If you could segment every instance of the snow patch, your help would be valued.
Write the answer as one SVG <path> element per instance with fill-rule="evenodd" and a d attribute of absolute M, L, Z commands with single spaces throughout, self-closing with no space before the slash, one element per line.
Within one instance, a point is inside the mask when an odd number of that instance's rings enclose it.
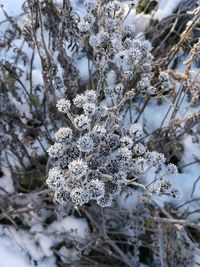
<path fill-rule="evenodd" d="M 159 5 L 157 11 L 154 16 L 154 19 L 156 19 L 160 21 L 167 17 L 171 15 L 181 1 L 182 0 L 160 0 L 159 3 Z"/>

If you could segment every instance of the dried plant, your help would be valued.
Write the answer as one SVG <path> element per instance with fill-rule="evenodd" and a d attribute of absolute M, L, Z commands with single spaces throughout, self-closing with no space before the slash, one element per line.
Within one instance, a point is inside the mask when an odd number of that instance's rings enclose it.
<path fill-rule="evenodd" d="M 199 132 L 200 115 L 199 110 L 200 91 L 199 78 L 199 36 L 200 12 L 198 0 L 180 1 L 174 14 L 160 21 L 154 20 L 154 15 L 159 5 L 158 1 L 121 1 L 114 0 L 98 1 L 78 1 L 81 11 L 75 8 L 74 0 L 52 1 L 28 0 L 24 2 L 22 13 L 14 17 L 1 5 L 5 20 L 7 27 L 0 37 L 0 48 L 2 57 L 0 62 L 0 145 L 2 170 L 1 177 L 5 166 L 10 171 L 13 181 L 14 193 L 8 192 L 6 188 L 0 187 L 1 212 L 0 217 L 2 224 L 11 225 L 18 229 L 30 229 L 33 218 L 41 221 L 46 235 L 54 222 L 70 216 L 85 218 L 90 233 L 84 238 L 78 238 L 70 232 L 62 233 L 54 231 L 55 242 L 51 249 L 56 258 L 56 265 L 83 266 L 138 266 L 142 263 L 152 266 L 193 266 L 200 233 L 199 223 L 195 216 L 199 211 L 199 199 L 195 194 L 200 177 L 195 180 L 190 199 L 180 204 L 162 202 L 162 206 L 158 205 L 159 200 L 166 196 L 171 200 L 180 196 L 179 187 L 174 188 L 175 174 L 181 175 L 186 167 L 200 163 L 200 159 L 195 156 L 193 161 L 183 162 L 184 148 L 184 139 L 191 136 L 194 147 L 200 145 Z M 129 20 L 135 11 L 150 18 L 148 30 L 138 34 L 136 25 Z M 150 130 L 146 113 L 152 105 L 160 107 L 162 120 L 159 125 Z M 81 59 L 85 59 L 84 68 L 88 74 L 86 78 L 81 75 L 82 69 L 79 65 Z M 132 205 L 124 208 L 122 203 L 131 200 Z M 73 250 L 69 256 L 64 249 Z M 163 111 L 163 105 L 167 106 L 166 114 Z M 184 67 L 178 68 L 182 61 Z"/>

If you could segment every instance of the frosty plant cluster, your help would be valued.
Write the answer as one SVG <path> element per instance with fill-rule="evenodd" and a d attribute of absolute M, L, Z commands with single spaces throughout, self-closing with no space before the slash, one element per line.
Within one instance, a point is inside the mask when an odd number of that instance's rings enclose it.
<path fill-rule="evenodd" d="M 111 1 L 107 4 L 91 3 L 84 1 L 87 12 L 78 25 L 85 47 L 90 46 L 95 56 L 94 58 L 100 78 L 95 90 L 87 90 L 82 94 L 77 95 L 73 100 L 62 99 L 57 102 L 57 107 L 60 112 L 65 114 L 71 122 L 69 127 L 61 127 L 55 135 L 56 143 L 49 148 L 48 152 L 54 163 L 55 167 L 50 170 L 47 181 L 48 187 L 55 191 L 55 198 L 61 205 L 70 201 L 77 205 L 82 205 L 92 200 L 96 200 L 99 205 L 103 207 L 110 206 L 115 196 L 120 194 L 124 187 L 130 185 L 136 185 L 145 188 L 152 194 L 169 194 L 176 197 L 178 193 L 165 178 L 168 174 L 173 174 L 177 172 L 177 168 L 172 163 L 166 167 L 164 154 L 149 151 L 141 141 L 143 129 L 138 123 L 133 123 L 127 128 L 124 124 L 122 113 L 127 102 L 131 101 L 136 95 L 155 94 L 158 87 L 165 91 L 170 88 L 169 76 L 162 71 L 155 86 L 151 85 L 151 65 L 153 57 L 151 53 L 151 45 L 149 41 L 135 39 L 135 26 L 126 24 L 120 14 L 121 6 L 120 1 Z M 140 180 L 152 167 L 160 170 L 163 174 L 157 174 L 157 178 L 149 185 L 141 185 Z M 113 84 L 105 83 L 105 73 L 111 70 L 117 72 L 119 77 Z M 105 105 L 101 103 L 102 98 L 101 93 L 106 97 Z"/>
<path fill-rule="evenodd" d="M 119 195 L 123 188 L 129 184 L 139 185 L 140 178 L 152 167 L 159 167 L 164 166 L 165 159 L 163 154 L 148 151 L 144 145 L 139 141 L 142 136 L 142 127 L 137 123 L 131 124 L 129 128 L 125 127 L 122 119 L 119 113 L 119 105 L 115 105 L 110 107 L 99 105 L 98 97 L 95 91 L 91 90 L 87 90 L 82 94 L 77 95 L 72 102 L 63 98 L 57 102 L 57 107 L 59 111 L 65 114 L 71 121 L 71 127 L 61 127 L 57 132 L 55 136 L 56 142 L 48 150 L 49 155 L 54 162 L 55 167 L 50 169 L 47 181 L 47 185 L 55 192 L 55 198 L 60 204 L 64 204 L 71 200 L 75 205 L 82 205 L 92 200 L 96 200 L 99 205 L 103 207 L 110 206 L 115 195 Z M 172 188 L 170 183 L 164 180 L 163 174 L 158 184 L 156 184 L 156 189 L 151 185 L 146 187 L 152 193 L 165 193 Z M 177 173 L 177 168 L 171 164 L 166 168 L 170 174 Z M 122 97 L 122 102 L 130 98 L 131 95 L 129 91 Z M 74 109 L 77 111 L 75 115 Z"/>
<path fill-rule="evenodd" d="M 152 48 L 151 44 L 148 40 L 136 38 L 136 28 L 134 24 L 130 24 L 126 19 L 126 18 L 133 7 L 135 7 L 136 1 L 130 1 L 129 10 L 125 15 L 121 1 L 110 1 L 106 4 L 99 3 L 102 1 L 96 1 L 96 3 L 91 3 L 88 1 L 84 1 L 86 7 L 87 13 L 81 20 L 78 25 L 85 47 L 90 47 L 92 51 L 93 57 L 97 65 L 97 69 L 99 69 L 99 64 L 101 70 L 109 71 L 112 69 L 123 83 L 130 89 L 134 87 L 137 95 L 155 95 L 159 92 L 168 92 L 171 88 L 170 82 L 167 73 L 163 72 L 155 79 L 153 83 L 152 79 L 152 63 L 153 57 L 151 53 Z M 108 94 L 112 94 L 112 90 L 108 90 Z"/>

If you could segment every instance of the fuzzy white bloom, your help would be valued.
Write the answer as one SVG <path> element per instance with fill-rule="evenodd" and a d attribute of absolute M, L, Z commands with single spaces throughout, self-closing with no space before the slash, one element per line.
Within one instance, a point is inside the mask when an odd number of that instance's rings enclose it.
<path fill-rule="evenodd" d="M 160 191 L 163 192 L 167 192 L 165 191 L 171 188 L 171 184 L 170 181 L 164 180 L 162 180 L 160 184 Z"/>
<path fill-rule="evenodd" d="M 118 157 L 120 161 L 121 162 L 123 163 L 128 162 L 130 161 L 132 157 L 132 154 L 131 149 L 130 151 L 127 147 L 123 147 L 119 149 L 118 150 Z"/>
<path fill-rule="evenodd" d="M 90 23 L 89 23 L 86 21 L 81 21 L 78 23 L 78 27 L 80 31 L 81 32 L 85 33 L 90 30 Z"/>
<path fill-rule="evenodd" d="M 171 88 L 170 87 L 170 83 L 168 82 L 162 82 L 161 87 L 162 91 L 164 92 L 168 92 Z"/>
<path fill-rule="evenodd" d="M 151 166 L 157 166 L 160 173 L 167 168 L 167 173 L 174 174 L 178 170 L 170 163 L 166 168 L 164 154 L 146 151 L 146 147 L 137 141 L 142 137 L 142 126 L 136 122 L 126 129 L 123 119 L 123 103 L 137 95 L 149 94 L 154 95 L 157 89 L 150 85 L 152 80 L 151 65 L 153 57 L 151 53 L 152 47 L 150 41 L 135 39 L 135 25 L 126 24 L 126 21 L 121 22 L 121 17 L 117 13 L 121 7 L 120 1 L 115 0 L 95 3 L 93 2 L 85 1 L 86 13 L 78 24 L 79 29 L 82 39 L 89 43 L 89 49 L 95 52 L 95 59 L 99 63 L 98 69 L 103 67 L 105 60 L 108 59 L 108 67 L 103 74 L 106 78 L 103 97 L 105 97 L 104 106 L 101 105 L 102 95 L 93 90 L 87 90 L 73 99 L 73 106 L 71 110 L 71 101 L 63 99 L 59 100 L 56 106 L 60 112 L 67 114 L 73 125 L 73 129 L 61 127 L 55 135 L 56 143 L 48 149 L 49 156 L 53 158 L 57 167 L 50 171 L 47 181 L 48 186 L 55 191 L 56 199 L 63 206 L 70 201 L 76 205 L 82 205 L 94 199 L 102 207 L 112 206 L 113 197 L 120 194 L 123 186 L 145 174 Z M 167 91 L 169 87 L 169 78 L 165 73 L 160 73 L 158 88 Z M 157 187 L 158 194 L 163 193 L 171 188 L 167 182 L 161 184 L 162 180 Z M 102 22 L 100 27 L 98 27 L 99 8 L 102 3 L 105 12 L 105 18 Z M 173 196 L 177 195 L 175 190 L 169 193 Z M 108 68 L 112 68 L 108 75 L 105 74 Z M 116 76 L 119 71 L 120 75 Z M 71 131 L 75 128 L 74 133 Z"/>
<path fill-rule="evenodd" d="M 95 91 L 93 90 L 86 90 L 84 94 L 87 101 L 94 103 L 96 103 L 97 97 L 97 95 Z"/>
<path fill-rule="evenodd" d="M 88 192 L 83 188 L 79 187 L 75 187 L 75 188 L 71 190 L 70 195 L 71 199 L 74 204 L 79 205 L 81 206 L 89 201 L 89 199 Z"/>
<path fill-rule="evenodd" d="M 83 20 L 88 23 L 90 24 L 94 22 L 95 21 L 95 17 L 91 14 L 85 14 L 87 15 L 83 16 Z"/>
<path fill-rule="evenodd" d="M 89 129 L 91 121 L 89 117 L 83 114 L 81 115 L 80 115 L 74 118 L 74 124 L 77 129 L 81 131 L 88 129 Z"/>
<path fill-rule="evenodd" d="M 105 191 L 104 187 L 104 183 L 103 182 L 96 179 L 97 180 L 92 180 L 87 184 L 87 188 L 89 195 L 91 199 L 97 199 L 103 196 L 104 196 Z"/>
<path fill-rule="evenodd" d="M 56 106 L 59 112 L 60 111 L 62 113 L 66 113 L 70 110 L 71 104 L 69 100 L 64 99 L 60 99 L 57 103 Z"/>
<path fill-rule="evenodd" d="M 66 181 L 61 171 L 58 167 L 55 167 L 51 169 L 50 170 L 48 174 L 48 177 L 46 181 L 46 183 L 50 189 L 57 191 L 57 190 L 59 191 L 60 190 L 64 190 L 66 186 Z"/>
<path fill-rule="evenodd" d="M 78 94 L 73 100 L 74 105 L 78 107 L 78 108 L 82 108 L 84 104 L 86 101 L 86 97 L 82 94 Z"/>
<path fill-rule="evenodd" d="M 129 56 L 126 50 L 118 52 L 115 56 L 115 61 L 118 65 L 123 67 L 123 64 L 127 64 L 128 62 L 128 56 Z"/>
<path fill-rule="evenodd" d="M 146 93 L 146 92 L 150 86 L 150 78 L 147 76 L 145 76 L 143 77 L 142 78 L 138 83 L 137 86 L 138 90 L 142 93 Z"/>
<path fill-rule="evenodd" d="M 166 160 L 164 154 L 156 152 L 157 151 L 149 151 L 145 153 L 145 157 L 148 163 L 154 165 L 158 163 L 160 164 L 165 163 Z"/>
<path fill-rule="evenodd" d="M 107 131 L 105 127 L 100 125 L 96 124 L 92 130 L 92 133 L 96 134 L 97 136 L 101 138 L 102 137 L 104 137 L 107 133 Z"/>
<path fill-rule="evenodd" d="M 149 192 L 152 196 L 157 195 L 160 193 L 160 187 L 156 185 L 153 184 L 149 186 L 148 189 Z"/>
<path fill-rule="evenodd" d="M 88 166 L 87 165 L 82 159 L 76 159 L 78 160 L 74 160 L 70 163 L 68 167 L 70 175 L 71 175 L 71 177 L 78 180 L 79 179 L 85 175 L 87 171 Z"/>
<path fill-rule="evenodd" d="M 112 200 L 113 202 L 112 196 L 108 195 L 106 195 L 97 199 L 97 203 L 102 207 L 108 207 L 112 205 Z"/>
<path fill-rule="evenodd" d="M 152 50 L 152 46 L 150 42 L 148 40 L 144 40 L 141 44 L 141 50 L 143 53 L 150 52 Z"/>
<path fill-rule="evenodd" d="M 138 49 L 132 49 L 128 51 L 127 52 L 127 59 L 128 57 L 127 62 L 128 64 L 133 66 L 137 64 L 139 64 L 137 63 L 141 60 L 142 56 L 141 51 Z"/>
<path fill-rule="evenodd" d="M 134 49 L 134 44 L 133 40 L 129 39 L 131 38 L 126 38 L 123 43 L 123 45 L 126 49 L 130 50 L 128 49 Z"/>
<path fill-rule="evenodd" d="M 131 42 L 133 42 L 133 47 L 131 48 L 136 49 L 142 50 L 141 49 L 141 41 L 139 39 L 135 39 Z"/>
<path fill-rule="evenodd" d="M 162 72 L 161 71 L 159 75 L 159 79 L 161 82 L 161 88 L 163 91 L 164 92 L 168 92 L 171 88 L 170 79 L 168 73 L 167 73 L 163 71 Z"/>
<path fill-rule="evenodd" d="M 95 35 L 91 35 L 89 39 L 89 43 L 92 48 L 96 50 L 99 50 L 100 42 L 99 38 L 97 38 L 99 37 Z"/>
<path fill-rule="evenodd" d="M 128 25 L 124 25 L 122 28 L 123 33 L 128 35 L 133 36 L 135 34 L 136 26 L 133 24 L 129 25 L 127 24 Z"/>
<path fill-rule="evenodd" d="M 180 191 L 179 193 L 178 189 L 174 188 L 172 188 L 170 193 L 173 198 L 179 198 L 180 196 Z"/>
<path fill-rule="evenodd" d="M 72 129 L 68 127 L 62 127 L 56 132 L 55 137 L 56 141 L 61 143 L 64 142 L 71 141 L 72 137 Z"/>
<path fill-rule="evenodd" d="M 108 31 L 114 31 L 118 24 L 118 20 L 113 18 L 108 18 L 106 22 L 106 27 Z"/>
<path fill-rule="evenodd" d="M 116 0 L 115 0 L 111 2 L 109 2 L 106 6 L 107 13 L 108 12 L 115 12 L 119 10 L 120 8 L 120 2 Z"/>
<path fill-rule="evenodd" d="M 89 117 L 93 116 L 95 113 L 97 109 L 96 105 L 93 103 L 85 103 L 84 105 L 83 103 L 83 108 L 85 115 L 87 115 Z"/>
<path fill-rule="evenodd" d="M 122 36 L 118 33 L 116 33 L 112 35 L 111 40 L 112 45 L 115 50 L 119 51 L 123 49 L 122 40 Z"/>
<path fill-rule="evenodd" d="M 151 63 L 144 63 L 142 66 L 143 71 L 147 73 L 151 72 L 152 68 Z"/>
<path fill-rule="evenodd" d="M 177 166 L 171 163 L 167 165 L 167 174 L 170 175 L 174 175 L 178 173 L 178 169 Z"/>
<path fill-rule="evenodd" d="M 94 146 L 94 144 L 92 138 L 87 134 L 86 134 L 82 136 L 78 139 L 78 147 L 81 152 L 91 152 L 93 150 Z"/>
<path fill-rule="evenodd" d="M 53 158 L 61 157 L 64 153 L 65 147 L 60 143 L 54 143 L 47 151 L 50 157 Z"/>

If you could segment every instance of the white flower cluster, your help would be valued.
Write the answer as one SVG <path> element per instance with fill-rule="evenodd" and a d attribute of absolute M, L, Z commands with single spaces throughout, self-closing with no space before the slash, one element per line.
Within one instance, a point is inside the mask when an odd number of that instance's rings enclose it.
<path fill-rule="evenodd" d="M 59 129 L 55 136 L 56 142 L 48 151 L 50 157 L 54 160 L 56 167 L 50 170 L 47 182 L 50 188 L 54 190 L 56 199 L 60 203 L 67 201 L 71 201 L 76 205 L 82 205 L 92 200 L 96 200 L 98 204 L 103 207 L 110 206 L 115 195 L 119 195 L 123 187 L 135 181 L 139 182 L 139 178 L 145 174 L 151 167 L 157 167 L 158 172 L 165 164 L 165 155 L 149 150 L 140 142 L 143 132 L 142 126 L 137 123 L 132 124 L 129 128 L 125 128 L 121 114 L 124 103 L 134 97 L 136 93 L 142 95 L 147 94 L 154 95 L 157 89 L 151 85 L 151 64 L 153 57 L 151 53 L 152 48 L 150 42 L 146 40 L 142 41 L 134 38 L 135 32 L 135 26 L 127 24 L 120 20 L 120 12 L 121 6 L 119 1 L 113 0 L 106 3 L 101 6 L 101 12 L 105 11 L 104 22 L 97 30 L 97 23 L 99 14 L 98 9 L 99 2 L 93 3 L 94 2 L 83 1 L 86 7 L 87 13 L 80 22 L 78 26 L 83 38 L 98 56 L 102 60 L 97 64 L 107 65 L 114 73 L 117 68 L 120 76 L 116 83 L 110 84 L 105 83 L 100 90 L 104 90 L 105 96 L 111 98 L 111 107 L 105 100 L 105 106 L 99 104 L 100 92 L 98 87 L 97 92 L 93 90 L 87 90 L 83 93 L 78 95 L 71 101 L 63 99 L 59 100 L 57 104 L 58 110 L 66 115 L 72 123 L 73 128 L 63 127 Z M 146 188 L 151 192 L 164 193 L 171 186 L 161 178 L 159 186 L 154 191 L 154 184 Z M 166 73 L 161 72 L 159 78 L 160 85 L 166 91 L 169 84 L 169 78 Z M 165 176 L 175 174 L 178 169 L 172 164 L 167 166 Z M 133 83 L 135 90 L 131 87 Z M 57 176 L 58 182 L 55 181 Z"/>
<path fill-rule="evenodd" d="M 106 62 L 109 64 L 109 68 L 118 69 L 117 73 L 121 73 L 121 78 L 126 86 L 127 88 L 127 83 L 131 85 L 134 81 L 135 88 L 138 95 L 144 95 L 146 94 L 153 95 L 157 94 L 156 89 L 151 83 L 152 79 L 151 75 L 153 57 L 151 53 L 152 48 L 151 43 L 147 40 L 140 40 L 135 37 L 135 25 L 129 23 L 120 15 L 121 5 L 120 1 L 114 0 L 99 6 L 98 1 L 88 6 L 88 2 L 85 1 L 87 9 L 88 15 L 94 17 L 89 22 L 84 17 L 78 25 L 84 40 L 86 40 L 86 47 L 89 45 L 98 56 L 98 61 L 101 54 L 102 65 Z M 162 79 L 161 83 L 161 87 L 164 93 L 170 88 L 170 83 L 166 76 L 161 74 L 160 78 Z M 103 24 L 97 29 L 98 21 L 101 21 L 100 14 L 96 11 L 100 9 L 104 15 Z M 106 91 L 106 95 L 113 95 L 114 88 L 110 88 L 108 87 Z M 121 91 L 121 86 L 115 89 Z M 132 8 L 136 7 L 133 3 Z"/>
<path fill-rule="evenodd" d="M 162 165 L 165 161 L 165 156 L 156 152 L 149 152 L 146 148 L 140 141 L 143 133 L 141 125 L 137 123 L 132 124 L 128 129 L 124 127 L 122 121 L 118 119 L 118 124 L 116 124 L 116 110 L 108 108 L 108 115 L 99 116 L 99 111 L 101 107 L 98 105 L 97 96 L 95 92 L 91 90 L 76 96 L 70 104 L 71 108 L 66 112 L 73 125 L 73 130 L 68 127 L 63 127 L 58 130 L 55 136 L 56 143 L 50 147 L 48 151 L 49 155 L 54 161 L 56 166 L 49 171 L 49 175 L 47 180 L 47 184 L 51 189 L 55 191 L 55 197 L 59 203 L 63 203 L 67 201 L 71 201 L 76 205 L 82 205 L 92 200 L 96 200 L 98 204 L 104 207 L 111 205 L 114 196 L 119 195 L 123 187 L 144 175 L 149 168 Z M 166 175 L 175 173 L 177 169 L 172 163 L 166 167 L 168 171 Z M 92 105 L 92 112 L 88 112 L 88 105 Z M 118 84 L 118 90 L 123 90 L 122 86 Z M 76 110 L 79 115 L 72 113 L 72 110 Z M 168 186 L 166 184 L 162 186 L 162 190 Z M 63 112 L 59 104 L 58 108 Z M 63 99 L 62 103 L 66 103 Z"/>

